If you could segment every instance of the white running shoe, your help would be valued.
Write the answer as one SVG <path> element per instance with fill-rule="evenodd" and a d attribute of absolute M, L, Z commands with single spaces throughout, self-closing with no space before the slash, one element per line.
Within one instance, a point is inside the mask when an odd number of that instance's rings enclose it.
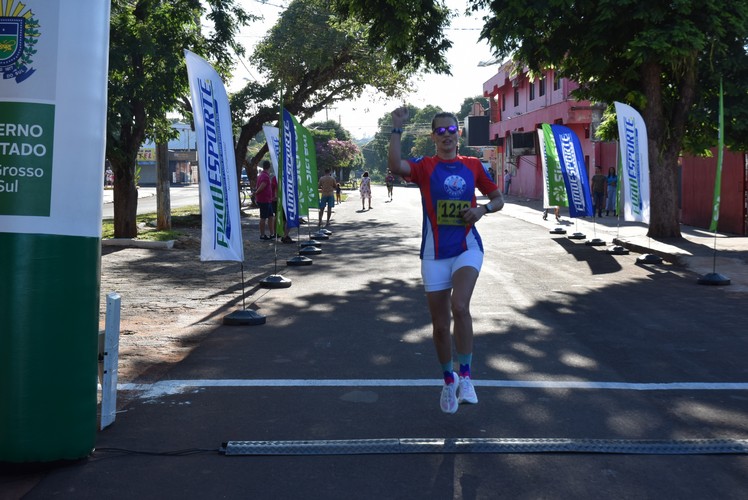
<path fill-rule="evenodd" d="M 452 414 L 456 412 L 459 406 L 457 397 L 458 377 L 457 373 L 453 372 L 454 382 L 451 384 L 446 384 L 443 386 L 440 400 L 440 407 L 443 412 Z"/>
<path fill-rule="evenodd" d="M 470 377 L 459 377 L 459 385 L 457 393 L 457 399 L 459 404 L 465 403 L 474 404 L 478 403 L 478 399 L 476 394 L 472 383 Z"/>

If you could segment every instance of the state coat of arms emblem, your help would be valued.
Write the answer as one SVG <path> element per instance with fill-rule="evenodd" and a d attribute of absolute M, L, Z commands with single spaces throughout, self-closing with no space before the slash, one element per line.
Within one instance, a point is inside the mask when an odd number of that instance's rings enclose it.
<path fill-rule="evenodd" d="M 38 20 L 34 18 L 33 12 L 29 9 L 24 10 L 26 6 L 21 2 L 16 3 L 12 0 L 5 2 L 0 1 L 0 6 L 3 7 L 0 18 L 0 72 L 4 80 L 14 79 L 18 84 L 32 75 L 35 70 L 29 66 L 33 63 L 33 56 L 37 53 L 35 46 L 40 35 Z"/>

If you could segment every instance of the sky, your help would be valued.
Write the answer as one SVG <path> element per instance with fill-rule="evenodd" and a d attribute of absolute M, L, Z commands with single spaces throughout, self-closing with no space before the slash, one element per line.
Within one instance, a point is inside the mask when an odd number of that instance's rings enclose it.
<path fill-rule="evenodd" d="M 412 89 L 404 101 L 419 107 L 430 105 L 438 106 L 446 111 L 457 112 L 465 98 L 482 94 L 482 84 L 496 74 L 498 64 L 479 68 L 479 62 L 491 60 L 492 55 L 487 42 L 478 42 L 482 22 L 479 16 L 466 17 L 462 15 L 452 21 L 446 35 L 454 44 L 445 56 L 451 67 L 452 76 L 428 74 L 412 81 Z M 403 100 L 392 100 L 367 91 L 360 99 L 342 102 L 316 115 L 311 121 L 323 121 L 328 119 L 337 121 L 357 139 L 374 136 L 380 118 L 402 104 Z M 274 23 L 287 4 L 288 0 L 251 0 L 245 6 L 246 10 L 263 17 L 264 21 L 252 23 L 240 36 L 240 40 L 247 49 L 248 54 L 252 53 L 254 46 Z M 238 90 L 247 79 L 256 80 L 260 77 L 246 55 L 237 66 L 234 77 L 228 84 L 229 91 Z M 447 0 L 447 5 L 459 13 L 467 6 L 465 0 Z"/>

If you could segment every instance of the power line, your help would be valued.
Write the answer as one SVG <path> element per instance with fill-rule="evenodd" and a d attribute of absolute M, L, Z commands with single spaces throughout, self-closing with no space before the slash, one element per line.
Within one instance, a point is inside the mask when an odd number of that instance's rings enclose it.
<path fill-rule="evenodd" d="M 266 0 L 252 0 L 256 3 L 259 3 L 263 5 L 266 5 L 278 8 L 285 9 L 289 6 L 287 5 L 279 5 L 269 2 Z"/>

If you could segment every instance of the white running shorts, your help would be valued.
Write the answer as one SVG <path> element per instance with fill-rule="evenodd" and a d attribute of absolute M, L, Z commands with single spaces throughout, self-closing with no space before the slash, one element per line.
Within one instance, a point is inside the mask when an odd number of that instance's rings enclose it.
<path fill-rule="evenodd" d="M 481 269 L 484 255 L 480 250 L 467 250 L 455 257 L 446 259 L 430 260 L 425 259 L 421 261 L 421 270 L 424 287 L 426 292 L 433 292 L 452 288 L 452 276 L 454 272 L 463 267 L 474 267 L 479 273 Z"/>

